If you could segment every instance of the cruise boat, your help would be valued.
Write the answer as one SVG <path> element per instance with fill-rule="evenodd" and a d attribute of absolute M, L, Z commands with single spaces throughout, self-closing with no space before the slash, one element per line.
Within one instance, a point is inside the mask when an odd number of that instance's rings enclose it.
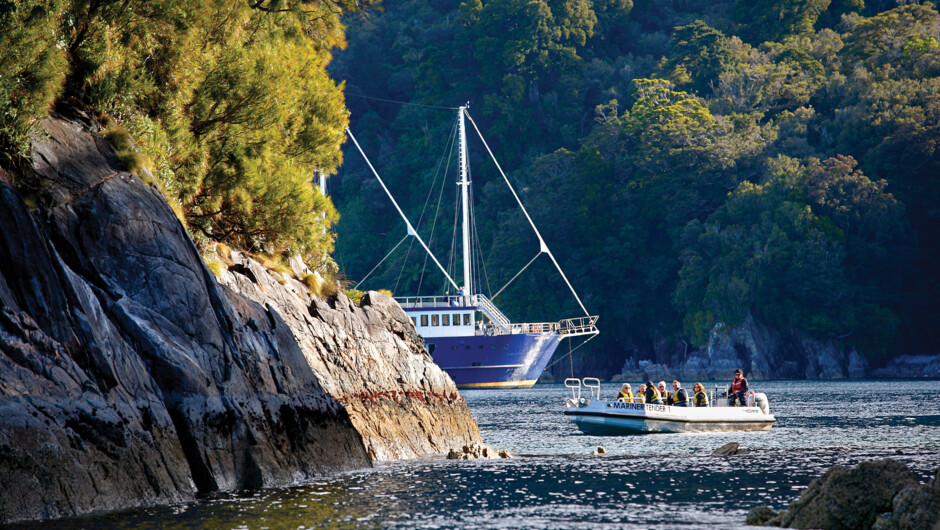
<path fill-rule="evenodd" d="M 581 380 L 572 378 L 565 381 L 565 385 L 573 393 L 566 400 L 565 414 L 583 433 L 591 435 L 605 435 L 726 431 L 759 431 L 770 430 L 775 420 L 769 409 L 769 403 L 765 394 L 750 392 L 747 397 L 747 406 L 729 406 L 713 392 L 709 407 L 683 407 L 637 402 L 608 401 L 600 398 L 600 382 L 595 378 L 585 378 Z M 583 388 L 589 390 L 585 396 L 582 392 Z"/>
<path fill-rule="evenodd" d="M 542 237 L 467 111 L 467 106 L 457 108 L 458 164 L 459 208 L 462 256 L 453 263 L 462 261 L 462 280 L 459 285 L 440 263 L 405 215 L 349 129 L 346 131 L 405 223 L 408 237 L 414 237 L 443 275 L 451 290 L 437 296 L 408 296 L 395 298 L 411 319 L 418 333 L 424 338 L 426 348 L 436 363 L 449 374 L 457 386 L 463 388 L 528 388 L 533 386 L 548 364 L 561 341 L 566 338 L 583 337 L 585 342 L 598 334 L 597 317 L 589 314 Z M 539 245 L 537 257 L 544 254 L 549 257 L 584 312 L 584 316 L 554 320 L 521 323 L 513 322 L 483 293 L 477 288 L 471 243 L 475 238 L 471 201 L 472 196 L 468 165 L 466 124 L 468 118 L 536 235 Z"/>

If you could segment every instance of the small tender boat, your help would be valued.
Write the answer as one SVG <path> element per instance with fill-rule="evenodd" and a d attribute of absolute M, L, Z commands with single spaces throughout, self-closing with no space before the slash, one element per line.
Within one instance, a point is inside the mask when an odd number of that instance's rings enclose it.
<path fill-rule="evenodd" d="M 600 398 L 600 381 L 594 377 L 581 380 L 573 378 L 565 380 L 565 386 L 572 390 L 572 396 L 567 398 L 565 414 L 587 435 L 603 435 L 727 431 L 747 431 L 770 430 L 776 418 L 770 413 L 768 401 L 765 394 L 749 392 L 747 401 L 748 406 L 741 407 L 727 406 L 722 399 L 711 399 L 710 402 L 717 405 L 708 407 L 681 407 L 655 404 L 608 401 Z M 589 396 L 581 395 L 584 388 L 589 389 Z"/>

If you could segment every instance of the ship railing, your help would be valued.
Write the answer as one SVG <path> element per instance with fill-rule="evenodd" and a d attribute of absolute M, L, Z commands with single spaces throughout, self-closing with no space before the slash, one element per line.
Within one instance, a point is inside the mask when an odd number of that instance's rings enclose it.
<path fill-rule="evenodd" d="M 473 297 L 469 296 L 447 295 L 441 295 L 439 296 L 423 296 L 395 297 L 395 300 L 404 308 L 429 308 L 452 307 L 473 307 Z"/>
<path fill-rule="evenodd" d="M 570 337 L 585 335 L 595 335 L 599 333 L 596 324 L 599 316 L 585 316 L 561 320 L 556 323 L 556 329 L 562 335 Z"/>
<path fill-rule="evenodd" d="M 503 332 L 516 333 L 513 329 L 510 321 L 484 294 L 478 294 L 471 297 L 480 310 L 490 318 Z"/>

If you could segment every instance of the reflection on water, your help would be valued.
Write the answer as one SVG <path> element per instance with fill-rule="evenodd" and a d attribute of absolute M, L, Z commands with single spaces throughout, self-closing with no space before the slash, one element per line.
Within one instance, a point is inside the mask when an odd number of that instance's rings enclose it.
<path fill-rule="evenodd" d="M 508 449 L 518 456 L 513 460 L 455 461 L 433 458 L 386 464 L 372 469 L 332 476 L 300 487 L 257 491 L 241 495 L 223 495 L 188 505 L 56 523 L 49 528 L 371 528 L 535 527 L 544 528 L 663 528 L 740 527 L 750 507 L 765 504 L 779 509 L 794 499 L 809 482 L 832 464 L 854 465 L 861 461 L 889 456 L 907 463 L 923 481 L 940 466 L 940 381 L 896 382 L 798 382 L 756 382 L 757 390 L 767 393 L 778 421 L 771 432 L 681 434 L 611 437 L 584 436 L 561 414 L 566 390 L 560 385 L 538 386 L 531 390 L 469 391 L 464 393 L 488 445 Z M 734 440 L 752 452 L 736 457 L 711 457 L 713 449 Z M 599 444 L 609 450 L 606 456 L 589 455 Z M 604 384 L 605 395 L 613 396 L 620 385 Z"/>

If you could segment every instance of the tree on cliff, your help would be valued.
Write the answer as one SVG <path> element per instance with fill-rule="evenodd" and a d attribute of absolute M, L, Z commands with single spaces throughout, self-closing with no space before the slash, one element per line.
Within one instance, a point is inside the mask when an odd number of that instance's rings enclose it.
<path fill-rule="evenodd" d="M 34 122 L 59 99 L 72 97 L 117 120 L 128 129 L 172 201 L 180 205 L 190 228 L 209 238 L 257 251 L 301 253 L 315 266 L 329 263 L 333 240 L 331 225 L 339 218 L 331 203 L 310 184 L 316 168 L 331 174 L 340 162 L 346 120 L 342 90 L 325 72 L 332 48 L 345 45 L 341 14 L 373 2 L 352 0 L 258 0 L 233 2 L 185 0 L 82 0 L 70 2 L 18 0 L 0 2 L 0 24 L 4 54 L 0 61 L 0 141 L 20 152 Z"/>

